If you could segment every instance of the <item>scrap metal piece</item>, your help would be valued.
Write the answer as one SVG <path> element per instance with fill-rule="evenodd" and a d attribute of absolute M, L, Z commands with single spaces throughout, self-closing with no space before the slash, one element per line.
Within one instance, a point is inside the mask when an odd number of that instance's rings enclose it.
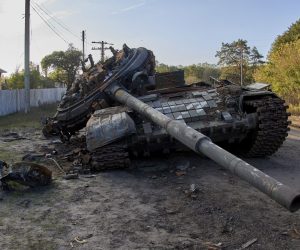
<path fill-rule="evenodd" d="M 14 164 L 10 167 L 4 162 L 0 161 L 1 162 L 0 166 L 0 170 L 1 174 L 0 181 L 4 189 L 9 189 L 9 182 L 15 182 L 26 186 L 33 187 L 49 185 L 51 182 L 52 176 L 52 172 L 46 167 L 39 164 L 28 162 L 19 162 Z"/>

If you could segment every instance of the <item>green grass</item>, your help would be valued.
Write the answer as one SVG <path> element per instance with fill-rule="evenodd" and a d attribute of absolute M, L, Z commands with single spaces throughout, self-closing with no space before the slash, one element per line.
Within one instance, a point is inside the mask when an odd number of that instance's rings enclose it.
<path fill-rule="evenodd" d="M 13 152 L 12 150 L 8 149 L 7 150 L 7 146 L 6 144 L 2 146 L 0 146 L 0 159 L 7 162 L 8 163 L 13 160 L 14 161 L 20 161 L 22 157 L 22 155 L 25 155 L 18 152 Z"/>
<path fill-rule="evenodd" d="M 7 130 L 22 128 L 40 128 L 41 126 L 41 117 L 46 116 L 46 117 L 50 117 L 54 115 L 56 111 L 57 104 L 53 104 L 49 105 L 45 105 L 37 108 L 31 108 L 30 113 L 26 114 L 23 112 L 16 113 L 5 116 L 0 117 L 0 130 L 4 130 L 9 129 Z"/>

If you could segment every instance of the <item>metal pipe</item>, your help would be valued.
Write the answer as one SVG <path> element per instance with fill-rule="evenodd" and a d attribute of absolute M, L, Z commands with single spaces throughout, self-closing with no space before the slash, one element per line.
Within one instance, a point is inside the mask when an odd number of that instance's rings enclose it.
<path fill-rule="evenodd" d="M 290 188 L 264 173 L 237 157 L 216 145 L 206 136 L 190 127 L 184 123 L 176 120 L 173 120 L 141 101 L 131 95 L 117 85 L 111 88 L 110 91 L 117 101 L 125 105 L 143 115 L 156 124 L 165 129 L 172 136 L 193 150 L 198 153 L 202 153 L 214 161 L 249 183 L 292 212 L 294 212 L 300 209 L 300 194 Z"/>

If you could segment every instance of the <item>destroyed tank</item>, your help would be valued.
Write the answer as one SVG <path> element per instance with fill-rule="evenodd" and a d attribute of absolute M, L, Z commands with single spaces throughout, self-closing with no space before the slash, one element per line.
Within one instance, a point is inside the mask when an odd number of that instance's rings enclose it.
<path fill-rule="evenodd" d="M 182 150 L 191 149 L 208 157 L 248 182 L 290 210 L 295 212 L 300 206 L 300 198 L 299 194 L 216 145 L 224 146 L 245 156 L 252 157 L 261 157 L 273 154 L 281 145 L 287 136 L 288 126 L 288 119 L 287 107 L 282 99 L 268 89 L 265 84 L 254 84 L 244 87 L 235 84 L 228 81 L 215 81 L 211 84 L 201 82 L 189 85 L 184 82 L 183 71 L 163 73 L 155 73 L 155 58 L 152 52 L 144 48 L 131 49 L 125 45 L 119 52 L 111 48 L 113 56 L 104 63 L 95 64 L 89 55 L 91 66 L 87 69 L 83 67 L 84 72 L 68 89 L 60 104 L 54 117 L 48 119 L 43 131 L 45 136 L 59 135 L 64 142 L 68 140 L 79 130 L 85 127 L 86 135 L 86 149 L 92 155 L 88 164 L 95 170 L 129 167 L 131 157 L 148 156 L 153 153 L 166 153 Z"/>

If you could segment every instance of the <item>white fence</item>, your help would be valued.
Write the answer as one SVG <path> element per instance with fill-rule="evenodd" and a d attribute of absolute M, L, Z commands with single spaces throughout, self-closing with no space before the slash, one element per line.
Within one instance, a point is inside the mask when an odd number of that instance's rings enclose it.
<path fill-rule="evenodd" d="M 24 89 L 18 89 L 16 90 L 0 90 L 0 116 L 2 116 L 16 112 L 23 111 L 25 106 L 25 94 Z M 65 88 L 51 88 L 47 89 L 30 89 L 30 107 L 37 107 L 44 104 L 49 104 L 54 103 L 60 101 L 62 96 L 66 90 Z"/>

